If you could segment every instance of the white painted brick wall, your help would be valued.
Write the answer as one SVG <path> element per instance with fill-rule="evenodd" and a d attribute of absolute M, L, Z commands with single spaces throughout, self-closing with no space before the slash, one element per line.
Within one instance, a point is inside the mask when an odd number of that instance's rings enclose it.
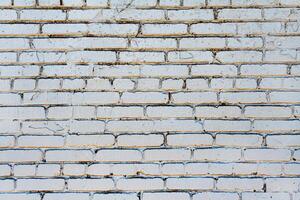
<path fill-rule="evenodd" d="M 0 200 L 170 200 L 300 200 L 300 19 L 300 0 L 0 0 Z"/>

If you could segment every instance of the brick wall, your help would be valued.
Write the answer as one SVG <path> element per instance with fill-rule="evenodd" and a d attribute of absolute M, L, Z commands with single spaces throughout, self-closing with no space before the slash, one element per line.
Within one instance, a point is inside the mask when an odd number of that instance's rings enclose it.
<path fill-rule="evenodd" d="M 300 200 L 300 4 L 298 0 L 0 0 L 0 200 L 170 200 Z"/>

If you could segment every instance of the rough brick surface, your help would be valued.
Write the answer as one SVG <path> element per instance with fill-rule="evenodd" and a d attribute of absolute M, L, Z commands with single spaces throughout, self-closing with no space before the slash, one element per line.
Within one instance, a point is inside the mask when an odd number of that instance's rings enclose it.
<path fill-rule="evenodd" d="M 216 200 L 300 200 L 300 10 L 300 0 L 0 0 L 0 200 Z"/>

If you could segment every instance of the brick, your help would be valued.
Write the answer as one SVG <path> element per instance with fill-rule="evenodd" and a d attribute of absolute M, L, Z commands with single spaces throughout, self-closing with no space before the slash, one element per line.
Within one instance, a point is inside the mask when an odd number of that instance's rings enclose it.
<path fill-rule="evenodd" d="M 172 39 L 153 38 L 152 38 L 135 38 L 130 41 L 131 43 L 131 47 L 135 49 L 148 49 L 159 50 L 164 49 L 162 50 L 169 49 L 176 49 L 177 45 L 176 40 Z"/>
<path fill-rule="evenodd" d="M 211 52 L 207 51 L 180 51 L 176 52 L 169 52 L 168 55 L 168 60 L 171 62 L 185 63 L 196 62 L 212 62 L 213 58 L 213 54 Z"/>
<path fill-rule="evenodd" d="M 0 191 L 2 192 L 6 192 L 13 191 L 14 189 L 14 180 L 8 179 L 4 180 L 0 180 Z"/>
<path fill-rule="evenodd" d="M 218 14 L 218 19 L 227 20 L 258 20 L 262 19 L 262 11 L 259 9 L 222 9 Z"/>
<path fill-rule="evenodd" d="M 284 192 L 294 192 L 298 191 L 299 179 L 300 178 L 269 178 L 267 179 L 266 180 L 266 188 L 267 192 L 279 192 L 277 191 Z"/>
<path fill-rule="evenodd" d="M 222 198 L 224 200 L 238 200 L 239 198 L 238 194 L 234 193 L 226 193 L 220 192 L 216 193 L 210 192 L 205 192 L 201 193 L 198 193 L 194 195 L 193 196 L 193 200 L 202 200 L 209 199 L 214 200 Z"/>
<path fill-rule="evenodd" d="M 214 187 L 214 179 L 210 178 L 168 178 L 166 181 L 166 185 L 167 189 L 184 190 L 206 190 L 213 189 Z"/>
<path fill-rule="evenodd" d="M 155 63 L 164 62 L 165 58 L 164 59 L 164 54 L 161 52 L 120 52 L 120 61 L 123 62 L 128 63 L 126 62 L 141 63 Z"/>
<path fill-rule="evenodd" d="M 0 162 L 4 163 L 11 162 L 36 162 L 41 160 L 42 158 L 42 152 L 38 150 L 1 150 L 0 153 Z"/>
<path fill-rule="evenodd" d="M 161 36 L 170 35 L 179 35 L 186 34 L 187 32 L 187 25 L 183 24 L 146 24 L 142 26 L 142 34 L 145 35 L 149 36 L 154 35 L 163 35 Z"/>
<path fill-rule="evenodd" d="M 133 90 L 135 86 L 135 84 L 132 80 L 128 79 L 115 79 L 113 82 L 113 86 L 115 90 L 124 91 Z"/>
<path fill-rule="evenodd" d="M 114 136 L 110 135 L 71 135 L 66 137 L 66 146 L 71 147 L 82 148 L 101 147 L 112 146 L 114 143 Z"/>
<path fill-rule="evenodd" d="M 138 191 L 142 190 L 143 191 L 152 190 L 156 190 L 163 189 L 164 187 L 164 182 L 162 179 L 158 178 L 145 179 L 143 178 L 132 178 L 130 179 L 119 179 L 116 184 L 116 188 L 122 191 L 122 190 L 129 191 Z"/>
<path fill-rule="evenodd" d="M 239 107 L 235 106 L 221 106 L 217 107 L 207 106 L 199 106 L 201 107 L 196 107 L 195 112 L 195 116 L 202 118 L 236 118 L 240 116 L 241 114 L 241 110 Z"/>
<path fill-rule="evenodd" d="M 144 104 L 146 103 L 151 104 L 166 103 L 168 98 L 167 94 L 156 92 L 138 92 L 134 93 L 126 92 L 122 94 L 121 98 L 121 102 L 124 104 Z"/>
<path fill-rule="evenodd" d="M 266 138 L 267 146 L 274 147 L 294 147 L 299 146 L 300 136 L 300 135 L 268 135 Z"/>
<path fill-rule="evenodd" d="M 283 107 L 267 106 L 248 106 L 245 109 L 245 113 L 244 113 L 246 117 L 257 118 L 287 118 L 291 116 L 291 109 L 287 107 Z"/>
<path fill-rule="evenodd" d="M 168 80 L 164 80 L 162 83 L 162 86 L 161 86 L 163 90 L 167 90 L 170 91 L 175 90 L 179 90 L 183 88 L 184 81 L 183 80 L 179 80 L 167 79 Z"/>
<path fill-rule="evenodd" d="M 263 187 L 263 180 L 258 178 L 251 178 L 253 179 L 245 178 L 221 178 L 217 180 L 217 182 L 216 186 L 218 190 L 227 191 L 262 191 Z"/>
<path fill-rule="evenodd" d="M 170 146 L 184 146 L 188 147 L 193 146 L 207 146 L 212 145 L 213 141 L 213 139 L 211 135 L 207 134 L 169 134 L 171 135 L 167 135 L 167 144 Z"/>
<path fill-rule="evenodd" d="M 65 20 L 66 18 L 66 13 L 61 10 L 34 10 L 28 9 L 30 10 L 22 10 L 20 13 L 20 19 L 23 20 Z"/>
<path fill-rule="evenodd" d="M 0 165 L 0 177 L 6 176 L 10 176 L 11 174 L 11 167 L 8 165 Z"/>
<path fill-rule="evenodd" d="M 76 94 L 75 92 L 72 98 L 72 103 L 75 105 L 94 104 L 99 105 L 103 105 L 117 103 L 119 100 L 119 94 L 115 92 L 104 92 L 100 93 L 94 92 L 77 92 Z"/>
<path fill-rule="evenodd" d="M 111 166 L 108 164 L 94 164 L 89 166 L 88 165 L 87 172 L 85 172 L 89 175 L 97 176 L 101 176 L 110 175 L 111 171 Z"/>
<path fill-rule="evenodd" d="M 100 161 L 117 161 L 121 162 L 128 161 L 139 161 L 142 159 L 142 155 L 140 151 L 136 150 L 117 149 L 112 149 L 114 150 L 105 149 L 107 150 L 100 150 L 96 153 L 95 160 Z"/>
<path fill-rule="evenodd" d="M 220 132 L 218 131 L 231 132 L 237 132 L 246 131 L 250 131 L 251 127 L 250 126 L 250 121 L 242 120 L 235 120 L 237 121 L 229 120 L 206 120 L 204 123 L 204 130 L 209 131 Z"/>
<path fill-rule="evenodd" d="M 67 162 L 84 161 L 91 161 L 93 160 L 93 156 L 91 151 L 87 150 L 48 150 L 45 155 L 45 158 L 47 162 Z"/>
<path fill-rule="evenodd" d="M 233 103 L 263 103 L 267 101 L 266 96 L 266 94 L 262 92 L 241 92 L 229 93 L 231 92 L 225 93 L 225 92 L 220 94 L 220 99 L 222 102 Z"/>
<path fill-rule="evenodd" d="M 289 150 L 285 149 L 246 149 L 244 152 L 244 159 L 247 161 L 276 161 L 286 161 L 290 160 L 291 156 L 291 152 Z"/>
<path fill-rule="evenodd" d="M 36 174 L 36 169 L 35 165 L 17 165 L 15 166 L 14 167 L 13 172 L 14 176 L 18 177 L 35 176 Z"/>
<path fill-rule="evenodd" d="M 177 104 L 192 104 L 205 103 L 203 102 L 209 103 L 213 103 L 217 102 L 217 97 L 216 93 L 210 92 L 188 92 L 190 93 L 178 92 L 180 93 L 176 93 L 172 94 L 171 98 L 174 103 Z"/>
<path fill-rule="evenodd" d="M 41 147 L 45 148 L 46 147 L 63 147 L 64 143 L 64 138 L 60 136 L 20 136 L 18 139 L 18 146 L 20 147 L 24 147 L 28 148 L 29 147 L 34 148 Z"/>
<path fill-rule="evenodd" d="M 54 164 L 41 164 L 43 165 L 38 165 L 36 172 L 36 174 L 37 176 L 46 177 L 59 176 L 60 174 L 60 165 Z"/>
<path fill-rule="evenodd" d="M 225 48 L 226 44 L 225 45 L 226 40 L 223 38 L 217 38 L 213 37 L 211 38 L 184 38 L 180 40 L 179 47 L 183 49 L 191 49 L 195 50 L 202 49 L 221 48 Z"/>
<path fill-rule="evenodd" d="M 62 199 L 69 200 L 89 200 L 89 194 L 87 193 L 46 193 L 43 198 L 43 199 L 48 200 Z"/>
<path fill-rule="evenodd" d="M 10 199 L 19 200 L 40 200 L 40 195 L 38 194 L 34 194 L 18 193 L 3 193 L 5 194 L 0 194 L 0 200 Z"/>
<path fill-rule="evenodd" d="M 262 137 L 258 135 L 240 135 L 222 134 L 217 134 L 216 139 L 216 145 L 225 146 L 233 146 L 248 147 L 246 146 L 253 147 L 258 147 L 262 146 Z"/>
<path fill-rule="evenodd" d="M 19 191 L 63 191 L 65 186 L 65 182 L 64 179 L 18 179 L 16 183 L 16 190 Z"/>
<path fill-rule="evenodd" d="M 155 0 L 151 0 L 144 2 L 146 1 L 140 0 L 136 0 L 133 2 L 132 2 L 129 0 L 111 0 L 110 5 L 112 6 L 110 7 L 115 7 L 119 8 L 128 7 L 128 5 L 133 6 L 131 7 L 143 8 L 152 7 L 156 5 L 156 1 Z"/>
<path fill-rule="evenodd" d="M 121 118 L 142 118 L 144 114 L 143 111 L 143 107 L 133 106 L 131 107 L 98 107 L 97 110 L 97 118 L 103 119 L 112 118 L 116 119 Z"/>
<path fill-rule="evenodd" d="M 153 149 L 149 150 L 145 150 L 144 155 L 144 160 L 147 161 L 180 161 L 189 160 L 190 158 L 190 151 L 185 149 Z"/>
<path fill-rule="evenodd" d="M 138 198 L 136 194 L 134 193 L 127 193 L 129 194 L 125 193 L 121 194 L 115 193 L 111 193 L 113 194 L 95 194 L 93 197 L 94 200 L 108 200 L 112 199 L 119 200 L 138 200 Z"/>
<path fill-rule="evenodd" d="M 129 147 L 143 147 L 160 146 L 163 144 L 164 138 L 162 135 L 155 134 L 152 135 L 121 135 L 117 137 L 117 144 L 118 146 Z"/>
<path fill-rule="evenodd" d="M 114 184 L 112 179 L 69 179 L 68 182 L 68 190 L 71 191 L 103 191 L 110 190 L 114 189 Z"/>
<path fill-rule="evenodd" d="M 56 6 L 60 5 L 60 1 L 58 0 L 39 0 L 39 6 Z"/>
<path fill-rule="evenodd" d="M 241 151 L 240 149 L 226 148 L 213 148 L 211 149 L 198 149 L 194 150 L 194 155 L 193 160 L 206 161 L 228 161 L 226 162 L 239 161 L 241 158 Z"/>
<path fill-rule="evenodd" d="M 188 70 L 187 66 L 181 65 L 157 65 L 153 66 L 148 65 L 141 67 L 141 75 L 149 77 L 184 77 L 188 76 Z"/>
<path fill-rule="evenodd" d="M 295 120 L 291 121 L 269 120 L 256 120 L 253 125 L 253 130 L 258 131 L 274 132 L 279 131 L 288 131 L 299 130 L 300 128 L 300 122 Z"/>
<path fill-rule="evenodd" d="M 85 167 L 86 169 L 85 165 L 81 164 L 65 164 L 63 168 L 63 174 L 67 176 L 81 176 L 85 174 Z"/>
<path fill-rule="evenodd" d="M 13 147 L 15 143 L 15 139 L 14 136 L 0 136 L 0 148 L 7 147 Z"/>
<path fill-rule="evenodd" d="M 290 199 L 289 195 L 286 193 L 242 193 L 242 198 L 246 200 L 255 199 L 259 200 L 264 199 L 268 200 L 269 199 L 280 200 L 278 199 L 282 200 L 286 200 Z"/>
<path fill-rule="evenodd" d="M 190 199 L 190 197 L 188 193 L 172 192 L 156 193 L 152 193 L 152 192 L 150 193 L 143 193 L 142 200 L 150 200 L 159 198 L 159 199 L 164 200 L 171 199 L 169 198 L 176 200 L 186 200 Z"/>
<path fill-rule="evenodd" d="M 231 65 L 193 65 L 191 71 L 192 76 L 233 76 L 237 75 L 237 69 L 235 66 Z"/>
<path fill-rule="evenodd" d="M 153 118 L 165 118 L 176 117 L 181 118 L 192 117 L 193 113 L 192 108 L 188 107 L 171 107 L 167 106 L 163 107 L 163 106 L 154 107 L 150 106 L 152 107 L 147 107 L 146 113 L 147 111 L 147 116 Z"/>
<path fill-rule="evenodd" d="M 191 33 L 197 34 L 200 35 L 232 35 L 236 34 L 237 28 L 237 27 L 235 24 L 231 23 L 209 23 L 201 23 L 199 24 L 195 24 L 191 25 L 191 30 L 190 28 Z"/>
<path fill-rule="evenodd" d="M 212 20 L 213 18 L 213 11 L 209 9 L 192 9 L 190 10 L 170 10 L 167 12 L 168 16 L 168 20 L 169 19 L 173 21 L 181 21 L 185 22 L 190 21 L 209 20 Z M 171 0 L 167 0 L 168 4 L 170 1 Z"/>

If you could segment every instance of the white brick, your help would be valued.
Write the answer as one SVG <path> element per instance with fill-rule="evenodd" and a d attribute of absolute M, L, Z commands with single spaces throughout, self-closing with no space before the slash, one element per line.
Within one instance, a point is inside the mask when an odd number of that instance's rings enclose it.
<path fill-rule="evenodd" d="M 40 200 L 40 195 L 38 194 L 34 194 L 18 193 L 8 193 L 4 194 L 0 194 L 0 200 L 12 199 L 17 200 Z"/>
<path fill-rule="evenodd" d="M 234 193 L 224 193 L 220 192 L 216 193 L 209 192 L 205 192 L 203 193 L 198 193 L 193 196 L 193 200 L 208 200 L 206 199 L 215 200 L 219 199 L 226 200 L 238 200 L 239 198 L 238 194 Z"/>
<path fill-rule="evenodd" d="M 7 147 L 13 147 L 15 143 L 15 139 L 14 136 L 0 136 L 0 148 Z"/>
<path fill-rule="evenodd" d="M 267 192 L 294 192 L 298 191 L 299 187 L 300 178 L 269 178 L 267 179 L 266 180 L 266 188 Z"/>
<path fill-rule="evenodd" d="M 71 191 L 103 191 L 110 190 L 114 188 L 114 184 L 112 180 L 113 179 L 69 179 L 68 182 L 68 190 Z"/>
<path fill-rule="evenodd" d="M 39 6 L 56 6 L 60 5 L 60 0 L 39 0 Z"/>
<path fill-rule="evenodd" d="M 190 117 L 191 118 L 193 114 L 193 110 L 191 107 L 175 106 L 177 107 L 165 106 L 159 106 L 155 107 L 151 106 L 152 107 L 147 107 L 147 116 L 151 118 L 186 118 Z"/>
<path fill-rule="evenodd" d="M 242 193 L 242 198 L 246 200 L 250 200 L 254 199 L 261 200 L 289 200 L 290 198 L 289 194 L 285 193 Z"/>
<path fill-rule="evenodd" d="M 262 11 L 259 9 L 223 9 L 218 13 L 218 17 L 219 19 L 228 20 L 258 20 L 262 19 Z"/>
<path fill-rule="evenodd" d="M 71 135 L 66 137 L 66 146 L 69 147 L 83 148 L 100 147 L 112 146 L 114 143 L 114 136 L 110 135 Z"/>
<path fill-rule="evenodd" d="M 14 3 L 15 6 L 34 6 L 36 2 L 34 1 L 36 0 L 28 0 L 24 1 L 22 0 L 15 0 Z"/>
<path fill-rule="evenodd" d="M 172 99 L 175 104 L 189 104 L 206 103 L 212 103 L 217 102 L 217 97 L 216 93 L 210 92 L 191 92 L 187 93 L 179 92 L 180 93 L 176 93 L 172 94 Z"/>
<path fill-rule="evenodd" d="M 237 74 L 237 68 L 233 65 L 193 65 L 191 71 L 192 76 L 236 76 Z"/>
<path fill-rule="evenodd" d="M 190 152 L 189 150 L 181 149 L 153 149 L 151 150 L 145 150 L 144 155 L 144 159 L 147 161 L 178 161 L 189 160 L 190 158 Z"/>
<path fill-rule="evenodd" d="M 150 103 L 148 104 L 166 103 L 168 98 L 167 94 L 156 92 L 140 92 L 132 93 L 126 92 L 122 94 L 121 98 L 121 102 L 124 104 L 141 104 Z"/>
<path fill-rule="evenodd" d="M 194 151 L 194 155 L 193 159 L 195 160 L 206 161 L 228 161 L 226 162 L 239 161 L 241 158 L 241 151 L 240 149 L 222 148 L 215 148 L 210 149 L 197 149 Z"/>
<path fill-rule="evenodd" d="M 155 134 L 152 135 L 121 135 L 117 137 L 117 144 L 118 146 L 133 147 L 137 147 L 160 146 L 163 144 L 164 138 L 162 135 Z"/>
<path fill-rule="evenodd" d="M 64 179 L 19 179 L 17 180 L 16 189 L 18 191 L 61 191 L 63 190 L 65 186 L 65 182 Z"/>
<path fill-rule="evenodd" d="M 152 178 L 148 179 L 140 178 L 133 178 L 129 179 L 119 179 L 116 184 L 116 188 L 122 191 L 122 190 L 129 191 L 138 191 L 142 190 L 143 191 L 152 190 L 156 190 L 163 189 L 164 187 L 164 182 L 162 179 L 158 178 Z"/>
<path fill-rule="evenodd" d="M 91 161 L 93 160 L 93 156 L 91 151 L 87 150 L 48 150 L 45 155 L 45 158 L 47 162 L 67 162 L 84 161 Z"/>
<path fill-rule="evenodd" d="M 133 106 L 129 107 L 98 107 L 97 110 L 97 118 L 103 119 L 112 118 L 142 118 L 144 114 L 143 111 L 143 107 Z"/>
<path fill-rule="evenodd" d="M 290 150 L 284 149 L 246 149 L 244 152 L 244 159 L 247 161 L 276 161 L 289 161 L 291 157 L 291 153 Z"/>
<path fill-rule="evenodd" d="M 266 96 L 266 94 L 262 92 L 237 92 L 233 93 L 227 92 L 229 93 L 221 93 L 220 95 L 220 99 L 222 102 L 231 103 L 263 103 L 267 101 Z"/>
<path fill-rule="evenodd" d="M 221 131 L 228 132 L 237 132 L 246 131 L 250 131 L 251 127 L 249 126 L 251 125 L 250 121 L 242 120 L 206 120 L 204 123 L 204 129 L 207 131 L 212 131 L 217 132 Z"/>
<path fill-rule="evenodd" d="M 8 165 L 0 165 L 0 177 L 6 176 L 10 176 L 11 174 L 11 167 Z"/>
<path fill-rule="evenodd" d="M 199 24 L 195 24 L 191 25 L 191 33 L 202 35 L 233 35 L 236 33 L 237 29 L 236 25 L 232 23 L 221 23 L 223 24 L 215 23 L 201 23 Z"/>
<path fill-rule="evenodd" d="M 85 81 L 81 79 L 65 79 L 64 81 L 63 79 L 62 88 L 63 89 L 71 89 L 69 90 L 83 89 L 85 85 Z"/>
<path fill-rule="evenodd" d="M 245 109 L 245 115 L 246 117 L 257 118 L 287 118 L 291 116 L 291 109 L 287 107 L 283 107 L 267 106 L 247 106 Z"/>
<path fill-rule="evenodd" d="M 135 85 L 135 84 L 132 80 L 128 79 L 115 79 L 113 82 L 113 86 L 115 90 L 123 91 L 132 90 L 134 89 Z"/>
<path fill-rule="evenodd" d="M 270 135 L 266 137 L 267 146 L 274 147 L 294 147 L 300 146 L 300 135 Z"/>
<path fill-rule="evenodd" d="M 218 134 L 216 137 L 216 143 L 217 145 L 226 146 L 235 146 L 246 147 L 248 146 L 253 147 L 257 147 L 262 146 L 262 137 L 258 135 L 250 135 L 252 134 L 246 135 L 240 135 L 222 134 Z"/>
<path fill-rule="evenodd" d="M 181 65 L 160 65 L 162 66 L 157 65 L 153 66 L 148 65 L 141 67 L 141 75 L 145 76 L 156 77 L 184 77 L 188 76 L 188 70 L 187 66 Z"/>
<path fill-rule="evenodd" d="M 110 175 L 111 173 L 111 168 L 110 164 L 94 164 L 89 166 L 88 165 L 87 172 L 85 172 L 89 175 L 97 176 L 101 176 Z"/>
<path fill-rule="evenodd" d="M 187 25 L 183 24 L 144 24 L 142 28 L 142 34 L 151 36 L 152 35 L 179 35 L 186 34 L 187 32 Z"/>
<path fill-rule="evenodd" d="M 65 164 L 63 168 L 63 174 L 67 176 L 83 176 L 85 173 L 85 165 L 81 164 Z"/>
<path fill-rule="evenodd" d="M 135 193 L 125 193 L 121 194 L 115 193 L 117 194 L 111 193 L 113 194 L 96 194 L 93 196 L 93 200 L 112 200 L 110 199 L 119 200 L 137 200 L 139 199 Z"/>
<path fill-rule="evenodd" d="M 22 10 L 20 13 L 20 18 L 23 20 L 59 20 L 65 20 L 66 18 L 66 14 L 64 11 L 60 10 L 32 10 L 28 9 L 30 10 Z"/>
<path fill-rule="evenodd" d="M 10 179 L 5 179 L 7 180 L 0 180 L 0 191 L 2 192 L 6 192 L 13 191 L 14 189 L 14 180 Z"/>
<path fill-rule="evenodd" d="M 46 193 L 43 198 L 45 200 L 54 200 L 58 199 L 71 200 L 89 200 L 89 194 L 87 193 Z"/>
<path fill-rule="evenodd" d="M 165 58 L 163 53 L 161 52 L 120 52 L 120 61 L 123 62 L 128 63 L 126 62 L 139 63 L 155 63 L 164 62 Z"/>
<path fill-rule="evenodd" d="M 195 146 L 207 146 L 212 145 L 213 139 L 211 135 L 207 134 L 171 134 L 167 136 L 167 144 L 171 146 L 188 146 L 186 147 Z"/>
<path fill-rule="evenodd" d="M 14 171 L 14 176 L 20 177 L 25 176 L 35 176 L 36 172 L 36 168 L 35 165 L 16 165 L 15 167 L 14 165 L 13 173 Z"/>
<path fill-rule="evenodd" d="M 166 192 L 164 193 L 143 193 L 142 200 L 151 200 L 160 198 L 158 199 L 163 200 L 167 200 L 171 199 L 178 200 L 189 200 L 190 198 L 189 194 L 187 193 L 171 192 Z"/>
<path fill-rule="evenodd" d="M 214 187 L 214 179 L 210 178 L 168 178 L 166 181 L 166 185 L 167 189 L 184 190 L 206 190 L 213 189 Z"/>
<path fill-rule="evenodd" d="M 189 10 L 171 10 L 167 12 L 168 14 L 168 19 L 172 20 L 173 21 L 181 21 L 185 22 L 190 21 L 207 20 L 211 20 L 214 18 L 213 15 L 213 10 L 205 9 L 193 9 Z M 170 0 L 166 0 L 164 1 L 170 2 Z"/>
<path fill-rule="evenodd" d="M 240 116 L 241 114 L 241 110 L 239 107 L 235 106 L 222 106 L 216 107 L 206 106 L 202 106 L 200 107 L 196 107 L 195 112 L 195 116 L 202 118 L 236 118 Z"/>
<path fill-rule="evenodd" d="M 253 179 L 245 178 L 221 178 L 217 180 L 217 184 L 216 186 L 218 190 L 229 191 L 262 191 L 263 187 L 263 180 L 258 178 L 251 178 Z"/>
<path fill-rule="evenodd" d="M 27 147 L 25 148 L 31 147 L 35 148 L 40 147 L 62 147 L 64 144 L 64 138 L 60 136 L 20 136 L 18 139 L 18 146 L 23 147 Z"/>
<path fill-rule="evenodd" d="M 183 80 L 179 80 L 167 79 L 168 80 L 164 80 L 162 83 L 162 89 L 165 90 L 171 91 L 174 90 L 181 90 L 183 88 L 183 84 L 184 84 Z"/>
<path fill-rule="evenodd" d="M 169 52 L 168 55 L 168 60 L 171 62 L 187 63 L 192 62 L 212 62 L 213 58 L 212 56 L 213 56 L 211 52 L 207 51 L 179 51 L 177 52 Z"/>
<path fill-rule="evenodd" d="M 127 161 L 139 161 L 142 159 L 142 155 L 140 151 L 136 150 L 116 149 L 111 150 L 107 149 L 108 150 L 100 150 L 96 153 L 95 160 L 100 161 L 120 161 L 118 162 Z"/>
<path fill-rule="evenodd" d="M 84 2 L 81 0 L 63 0 L 63 5 L 66 6 L 80 6 L 84 5 Z"/>
<path fill-rule="evenodd" d="M 54 164 L 41 164 L 43 165 L 38 165 L 36 172 L 36 175 L 39 176 L 46 177 L 59 176 L 60 174 L 60 165 Z"/>
<path fill-rule="evenodd" d="M 13 163 L 20 162 L 33 162 L 40 161 L 42 158 L 42 152 L 38 150 L 4 150 L 0 151 L 0 162 L 6 162 L 4 163 L 11 162 L 15 162 Z"/>

